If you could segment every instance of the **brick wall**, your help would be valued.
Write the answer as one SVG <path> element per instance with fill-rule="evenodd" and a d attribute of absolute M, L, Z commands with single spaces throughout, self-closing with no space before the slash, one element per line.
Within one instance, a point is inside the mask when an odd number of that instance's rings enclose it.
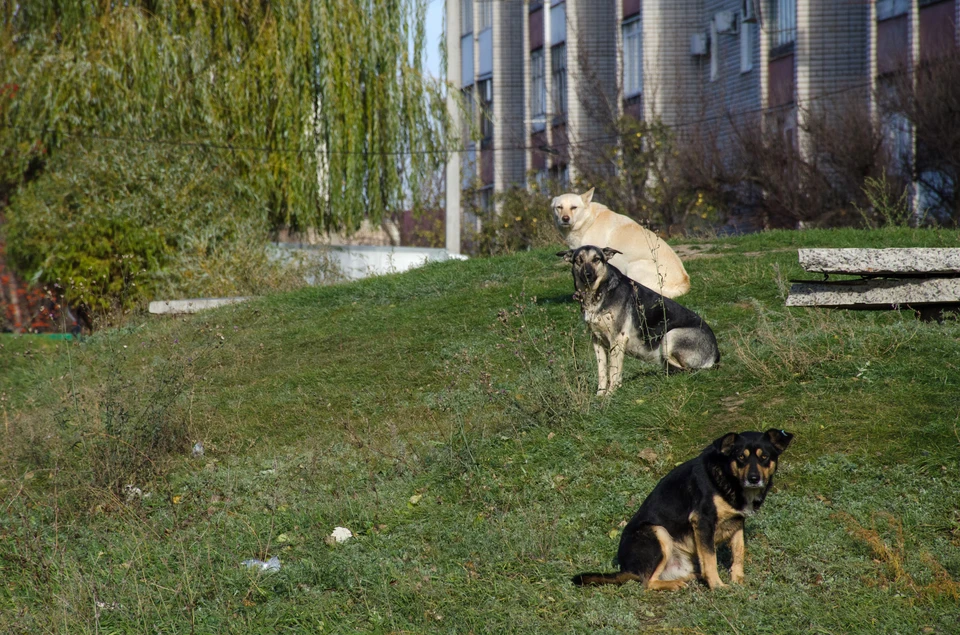
<path fill-rule="evenodd" d="M 496 2 L 494 6 L 493 65 L 494 91 L 493 103 L 494 117 L 494 149 L 493 182 L 498 192 L 512 185 L 524 183 L 526 167 L 526 128 L 525 124 L 527 91 L 526 87 L 529 62 L 529 53 L 524 44 L 524 33 L 528 18 L 527 4 L 521 2 Z"/>
<path fill-rule="evenodd" d="M 829 111 L 833 104 L 852 99 L 862 99 L 865 106 L 868 98 L 868 29 L 869 7 L 863 2 L 838 2 L 834 0 L 797 0 L 797 28 L 796 68 L 797 98 L 801 109 L 817 107 Z"/>
<path fill-rule="evenodd" d="M 648 120 L 658 116 L 666 123 L 671 125 L 697 120 L 703 99 L 703 73 L 709 62 L 707 56 L 691 56 L 690 51 L 690 39 L 693 34 L 703 31 L 703 3 L 696 0 L 662 0 L 643 3 L 642 10 L 644 24 L 643 29 L 644 87 L 644 115 Z"/>
<path fill-rule="evenodd" d="M 724 11 L 730 12 L 737 18 L 737 27 L 734 32 L 718 33 L 715 46 L 711 48 L 711 54 L 717 54 L 717 78 L 711 81 L 710 60 L 702 65 L 700 79 L 704 87 L 702 115 L 698 118 L 704 122 L 696 126 L 711 130 L 716 136 L 721 147 L 728 147 L 732 144 L 733 126 L 744 124 L 762 108 L 761 81 L 761 65 L 759 53 L 760 31 L 756 23 L 743 24 L 739 22 L 740 0 L 705 0 L 704 11 L 699 22 L 703 32 L 710 32 L 710 23 L 718 13 Z M 748 50 L 751 62 L 751 70 L 741 71 L 741 39 L 745 30 L 749 45 Z"/>
<path fill-rule="evenodd" d="M 618 69 L 617 62 L 619 24 L 616 19 L 617 11 L 616 0 L 567 0 L 567 26 L 568 66 L 570 117 L 567 133 L 572 143 L 589 143 L 610 134 L 610 126 L 619 114 L 617 104 Z"/>

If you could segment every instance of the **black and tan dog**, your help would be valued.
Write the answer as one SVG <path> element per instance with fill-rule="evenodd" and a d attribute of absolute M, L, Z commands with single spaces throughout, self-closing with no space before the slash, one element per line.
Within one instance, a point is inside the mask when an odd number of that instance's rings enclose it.
<path fill-rule="evenodd" d="M 621 385 L 624 354 L 664 365 L 668 369 L 680 370 L 709 368 L 718 362 L 720 356 L 714 333 L 702 318 L 691 310 L 627 277 L 608 261 L 620 251 L 610 248 L 600 248 L 589 245 L 556 254 L 572 264 L 572 273 L 584 320 L 590 328 L 598 365 L 598 396 L 609 395 Z"/>
<path fill-rule="evenodd" d="M 771 429 L 764 432 L 730 433 L 716 440 L 698 456 L 676 467 L 659 482 L 623 530 L 617 557 L 620 573 L 583 573 L 572 578 L 575 585 L 621 584 L 631 580 L 639 581 L 649 590 L 671 590 L 681 588 L 699 573 L 711 589 L 725 586 L 718 575 L 716 546 L 729 540 L 732 552 L 731 582 L 742 583 L 745 551 L 744 538 L 744 518 L 759 509 L 771 487 L 779 456 L 790 445 L 793 435 L 782 430 Z"/>

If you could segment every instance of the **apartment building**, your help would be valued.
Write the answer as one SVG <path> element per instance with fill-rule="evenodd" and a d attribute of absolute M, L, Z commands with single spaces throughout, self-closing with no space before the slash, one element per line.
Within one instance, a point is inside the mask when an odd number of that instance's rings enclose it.
<path fill-rule="evenodd" d="M 889 85 L 894 77 L 900 73 L 909 73 L 922 63 L 933 63 L 938 59 L 955 51 L 960 39 L 960 3 L 955 0 L 879 0 L 869 4 L 868 37 L 869 47 L 868 58 L 872 91 L 871 106 L 877 108 L 876 95 L 882 95 L 884 87 Z"/>
<path fill-rule="evenodd" d="M 931 213 L 935 215 L 945 206 L 944 193 L 954 193 L 955 188 L 952 178 L 938 169 L 925 153 L 927 149 L 918 144 L 915 128 L 904 114 L 882 108 L 885 98 L 903 88 L 903 82 L 915 82 L 916 71 L 926 65 L 936 65 L 944 58 L 956 52 L 960 41 L 960 3 L 956 0 L 879 0 L 869 5 L 868 28 L 868 58 L 870 87 L 869 102 L 871 110 L 883 127 L 888 148 L 895 161 L 894 165 L 914 184 L 911 203 L 915 214 Z"/>
<path fill-rule="evenodd" d="M 447 170 L 447 205 L 459 208 L 461 184 L 479 182 L 488 206 L 495 191 L 523 182 L 530 173 L 564 182 L 574 178 L 576 150 L 592 143 L 613 142 L 607 120 L 625 113 L 644 119 L 658 118 L 681 134 L 689 130 L 707 131 L 722 149 L 739 124 L 758 122 L 803 153 L 813 152 L 801 119 L 815 112 L 828 116 L 840 101 L 857 100 L 875 109 L 874 91 L 892 72 L 941 53 L 956 42 L 958 0 L 465 0 L 447 0 L 448 77 L 467 104 L 463 152 L 453 157 Z M 910 136 L 891 134 L 912 150 Z M 471 140 L 466 130 L 480 131 Z"/>

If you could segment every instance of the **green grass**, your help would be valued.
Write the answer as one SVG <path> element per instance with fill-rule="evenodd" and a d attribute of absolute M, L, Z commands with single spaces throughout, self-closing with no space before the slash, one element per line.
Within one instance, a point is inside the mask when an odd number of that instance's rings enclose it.
<path fill-rule="evenodd" d="M 13 633 L 418 632 L 953 633 L 960 618 L 960 322 L 920 323 L 910 312 L 853 312 L 783 307 L 788 280 L 804 276 L 797 263 L 796 246 L 960 246 L 960 232 L 936 230 L 767 232 L 700 243 L 707 257 L 687 261 L 694 288 L 682 301 L 708 318 L 720 341 L 722 363 L 711 371 L 665 377 L 659 370 L 630 359 L 622 388 L 610 400 L 595 399 L 596 368 L 587 333 L 571 300 L 573 282 L 551 249 L 507 257 L 435 264 L 401 275 L 274 296 L 181 320 L 149 321 L 73 343 L 6 336 L 0 339 L 0 416 L 5 424 L 0 491 L 0 631 Z M 621 527 L 661 476 L 726 431 L 782 427 L 795 434 L 763 512 L 747 521 L 746 585 L 711 592 L 699 584 L 675 593 L 645 593 L 639 585 L 584 590 L 568 583 L 573 573 L 610 568 Z M 262 574 L 240 567 L 241 560 L 277 555 L 283 564 L 278 573 Z M 338 524 L 354 531 L 354 540 L 332 546 L 324 540 Z M 146 496 L 126 501 L 124 485 L 140 487 Z M 721 552 L 721 577 L 728 578 L 729 555 Z M 190 456 L 195 441 L 204 443 L 204 457 Z"/>

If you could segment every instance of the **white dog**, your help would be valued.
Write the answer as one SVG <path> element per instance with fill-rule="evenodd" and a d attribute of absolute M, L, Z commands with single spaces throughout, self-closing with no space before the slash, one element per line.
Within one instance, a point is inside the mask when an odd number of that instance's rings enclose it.
<path fill-rule="evenodd" d="M 594 188 L 582 194 L 566 193 L 554 198 L 552 204 L 556 224 L 568 246 L 573 250 L 589 244 L 600 248 L 609 247 L 621 252 L 611 259 L 610 263 L 631 279 L 669 298 L 675 298 L 689 291 L 690 285 L 689 277 L 680 259 L 672 249 L 653 232 L 641 226 L 628 217 L 614 212 L 601 204 L 592 202 Z"/>

